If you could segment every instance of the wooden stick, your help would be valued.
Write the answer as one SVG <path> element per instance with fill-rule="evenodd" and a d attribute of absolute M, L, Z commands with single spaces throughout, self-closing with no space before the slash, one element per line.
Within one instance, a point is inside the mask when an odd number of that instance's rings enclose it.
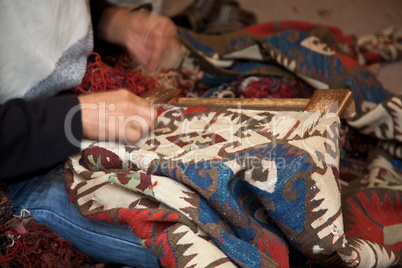
<path fill-rule="evenodd" d="M 311 99 L 301 99 L 295 98 L 279 99 L 257 98 L 248 98 L 244 99 L 236 98 L 179 98 L 174 105 L 184 107 L 199 107 L 222 108 L 235 108 L 261 110 L 280 111 L 299 111 L 318 112 L 322 113 L 327 112 L 331 112 L 335 113 L 342 118 L 350 118 L 355 112 L 355 105 L 352 92 L 347 89 L 320 89 L 315 91 L 315 92 Z"/>
<path fill-rule="evenodd" d="M 197 107 L 195 106 L 204 107 L 227 108 L 240 108 L 244 109 L 267 110 L 279 110 L 298 111 L 302 111 L 309 101 L 309 99 L 271 99 L 249 98 L 245 99 L 233 98 L 224 98 L 220 99 L 214 98 L 179 98 L 175 105 L 183 107 Z"/>
<path fill-rule="evenodd" d="M 322 113 L 327 112 L 331 112 L 335 113 L 342 118 L 348 118 L 352 116 L 355 112 L 355 104 L 353 94 L 350 90 L 346 89 L 328 89 L 322 90 L 316 90 L 314 94 L 304 109 L 304 111 L 313 112 L 318 112 Z"/>

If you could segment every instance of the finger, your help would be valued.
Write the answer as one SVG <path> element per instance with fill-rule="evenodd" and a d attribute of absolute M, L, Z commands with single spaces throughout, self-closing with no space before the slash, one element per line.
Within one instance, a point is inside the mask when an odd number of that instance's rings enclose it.
<path fill-rule="evenodd" d="M 151 55 L 151 51 L 148 47 L 148 50 L 145 45 L 135 41 L 133 42 L 129 42 L 127 45 L 127 49 L 138 62 L 139 64 L 144 65 L 148 65 L 146 64 L 150 61 Z"/>
<path fill-rule="evenodd" d="M 116 106 L 116 110 L 114 111 L 116 120 L 115 137 L 119 141 L 127 143 L 136 143 L 142 139 L 146 139 L 150 131 L 154 126 L 153 117 L 153 113 L 152 108 L 146 101 L 139 97 L 123 89 L 116 92 L 120 100 Z"/>
<path fill-rule="evenodd" d="M 134 115 L 133 115 L 129 117 L 123 122 L 119 122 L 119 140 L 126 143 L 130 143 L 132 144 L 136 143 L 142 139 L 142 138 L 146 137 L 148 132 L 146 126 L 145 127 L 146 122 L 144 119 L 138 116 Z"/>
<path fill-rule="evenodd" d="M 130 116 L 126 118 L 124 123 L 120 126 L 125 129 L 120 129 L 120 133 L 124 133 L 123 140 L 124 142 L 135 143 L 139 142 L 140 140 L 145 141 L 151 132 L 154 127 L 154 122 L 149 117 L 153 118 L 152 113 L 153 109 L 151 109 L 149 114 L 151 116 L 135 114 Z"/>
<path fill-rule="evenodd" d="M 148 63 L 150 67 L 157 68 L 160 61 L 163 55 L 169 47 L 171 43 L 175 41 L 176 34 L 175 25 L 172 28 L 171 21 L 161 17 L 157 18 L 150 22 L 145 41 L 147 42 L 146 46 L 151 48 L 151 54 L 150 59 Z"/>
<path fill-rule="evenodd" d="M 148 102 L 136 95 L 132 94 L 132 98 L 134 102 L 134 103 L 138 104 L 135 107 L 136 111 L 134 113 L 144 118 L 149 125 L 148 130 L 153 129 L 157 120 L 157 112 L 155 108 L 151 106 Z"/>

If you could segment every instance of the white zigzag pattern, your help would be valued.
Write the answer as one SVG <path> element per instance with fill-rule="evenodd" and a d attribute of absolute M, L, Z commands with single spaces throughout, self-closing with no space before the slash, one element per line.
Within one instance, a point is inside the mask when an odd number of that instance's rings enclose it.
<path fill-rule="evenodd" d="M 193 233 L 187 226 L 182 225 L 173 233 L 177 234 L 181 234 L 186 233 L 177 242 L 178 245 L 190 245 L 187 250 L 183 254 L 183 256 L 187 256 L 196 255 L 191 261 L 187 263 L 185 267 L 204 267 L 209 264 L 213 262 L 217 261 L 221 259 L 227 259 L 227 256 L 218 248 L 211 242 L 209 242 Z M 233 263 L 227 262 L 215 267 L 223 268 L 228 267 L 236 267 Z"/>

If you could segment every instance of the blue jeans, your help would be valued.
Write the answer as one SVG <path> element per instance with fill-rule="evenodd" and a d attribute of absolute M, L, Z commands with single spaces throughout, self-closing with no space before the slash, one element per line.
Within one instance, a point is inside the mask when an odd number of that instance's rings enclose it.
<path fill-rule="evenodd" d="M 75 205 L 70 202 L 63 181 L 61 174 L 61 169 L 57 168 L 46 175 L 23 181 L 9 185 L 10 194 L 14 204 L 15 210 L 14 212 L 19 215 L 22 207 L 28 210 L 37 222 L 49 226 L 62 237 L 71 241 L 74 247 L 88 256 L 95 262 L 117 263 L 137 267 L 161 267 L 159 260 L 151 251 L 142 246 L 139 242 L 139 238 L 133 234 L 128 226 L 104 223 L 94 220 L 85 218 L 80 215 Z"/>

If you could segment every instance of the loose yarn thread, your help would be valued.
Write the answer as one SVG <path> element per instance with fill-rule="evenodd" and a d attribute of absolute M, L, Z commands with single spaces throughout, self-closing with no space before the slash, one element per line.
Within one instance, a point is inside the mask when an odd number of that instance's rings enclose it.
<path fill-rule="evenodd" d="M 144 92 L 149 91 L 153 94 L 160 95 L 159 91 L 168 90 L 177 89 L 182 93 L 193 90 L 196 82 L 192 78 L 192 72 L 188 71 L 168 69 L 164 70 L 158 70 L 152 69 L 142 66 L 133 66 L 131 57 L 120 57 L 109 62 L 114 62 L 114 68 L 102 61 L 101 56 L 94 52 L 89 55 L 89 62 L 87 66 L 87 70 L 80 86 L 72 90 L 79 95 L 99 92 L 112 91 L 122 88 L 124 88 L 136 95 L 141 96 Z"/>
<path fill-rule="evenodd" d="M 86 94 L 98 92 L 112 91 L 121 88 L 125 88 L 134 94 L 139 95 L 147 90 L 160 87 L 160 85 L 156 79 L 150 76 L 145 76 L 139 68 L 133 69 L 135 68 L 124 69 L 121 65 L 117 64 L 113 67 L 109 66 L 102 61 L 100 55 L 93 52 L 89 57 L 91 62 L 87 66 L 87 70 L 80 86 L 73 90 L 78 94 Z"/>
<path fill-rule="evenodd" d="M 1 202 L 0 207 L 0 267 L 89 267 L 95 267 L 91 260 L 84 254 L 76 250 L 72 245 L 70 241 L 61 237 L 56 233 L 52 231 L 50 227 L 40 224 L 30 215 L 29 211 L 23 208 L 18 216 L 13 214 L 13 205 L 8 193 L 8 187 L 0 181 L 0 198 Z"/>

